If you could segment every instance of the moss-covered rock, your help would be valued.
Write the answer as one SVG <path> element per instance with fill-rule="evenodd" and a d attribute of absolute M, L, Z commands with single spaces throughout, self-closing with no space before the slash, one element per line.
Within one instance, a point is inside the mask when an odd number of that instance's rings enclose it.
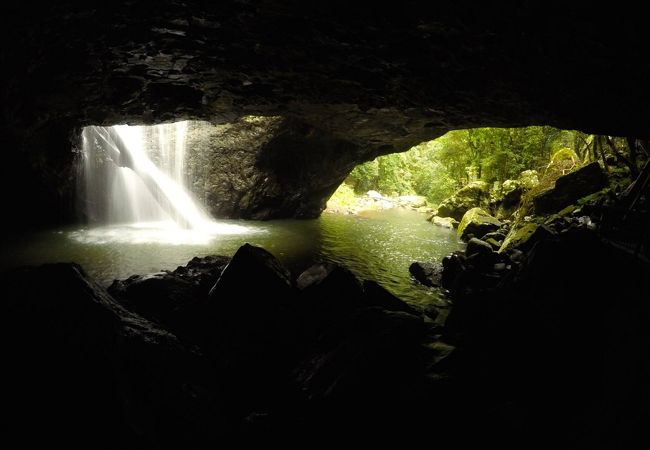
<path fill-rule="evenodd" d="M 500 247 L 499 254 L 512 249 L 526 250 L 532 247 L 535 243 L 544 238 L 552 236 L 554 233 L 545 226 L 532 222 L 530 222 L 518 227 L 513 227 L 508 234 Z"/>
<path fill-rule="evenodd" d="M 498 196 L 496 196 L 491 204 L 491 209 L 497 219 L 506 219 L 512 216 L 519 207 L 522 195 L 524 191 L 519 180 L 507 180 L 503 182 Z"/>
<path fill-rule="evenodd" d="M 539 184 L 538 172 L 535 170 L 524 170 L 520 175 L 518 181 L 520 186 L 524 189 L 529 190 L 535 187 Z"/>
<path fill-rule="evenodd" d="M 451 217 L 457 220 L 461 220 L 464 214 L 473 207 L 487 207 L 490 199 L 489 185 L 482 181 L 476 181 L 469 184 L 458 191 L 452 196 L 444 200 L 438 208 L 436 215 L 442 217 Z"/>
<path fill-rule="evenodd" d="M 463 217 L 458 227 L 457 232 L 458 236 L 463 240 L 467 240 L 470 234 L 479 238 L 488 233 L 497 230 L 501 227 L 502 223 L 498 220 L 489 214 L 484 209 L 476 207 L 467 211 Z"/>
<path fill-rule="evenodd" d="M 536 214 L 546 214 L 556 212 L 574 203 L 579 199 L 602 189 L 607 184 L 607 177 L 598 163 L 594 162 L 562 177 L 558 178 L 553 189 L 545 191 L 533 198 L 534 205 Z"/>

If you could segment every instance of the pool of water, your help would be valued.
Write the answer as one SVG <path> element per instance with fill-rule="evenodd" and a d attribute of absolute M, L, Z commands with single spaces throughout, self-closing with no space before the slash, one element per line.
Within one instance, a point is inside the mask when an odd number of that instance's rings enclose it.
<path fill-rule="evenodd" d="M 262 246 L 276 256 L 296 275 L 316 261 L 332 261 L 347 267 L 360 278 L 375 280 L 405 301 L 416 304 L 428 304 L 438 299 L 439 294 L 414 282 L 407 269 L 413 261 L 440 261 L 442 257 L 461 247 L 454 231 L 431 225 L 423 215 L 409 210 L 394 209 L 382 211 L 374 211 L 355 216 L 324 213 L 320 218 L 312 220 L 243 221 L 231 220 L 217 221 L 211 229 L 201 233 L 181 232 L 164 224 L 139 224 L 101 227 L 60 229 L 12 237 L 10 241 L 4 242 L 0 268 L 39 264 L 49 262 L 76 262 L 82 265 L 88 273 L 106 286 L 115 279 L 167 269 L 173 269 L 194 257 L 212 254 L 231 255 L 244 243 Z"/>

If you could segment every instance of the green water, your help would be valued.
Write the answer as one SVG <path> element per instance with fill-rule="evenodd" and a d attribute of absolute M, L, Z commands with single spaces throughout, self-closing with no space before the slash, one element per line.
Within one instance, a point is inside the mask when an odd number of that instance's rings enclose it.
<path fill-rule="evenodd" d="M 282 220 L 261 222 L 243 221 L 218 221 L 219 229 L 216 236 L 179 236 L 173 232 L 141 226 L 121 226 L 60 229 L 12 238 L 10 242 L 4 242 L 0 267 L 4 268 L 53 262 L 76 262 L 82 265 L 89 274 L 106 286 L 114 279 L 174 268 L 185 263 L 193 257 L 214 254 L 231 255 L 245 242 L 263 247 L 275 255 L 296 275 L 316 261 L 333 261 L 350 269 L 361 279 L 375 280 L 404 300 L 416 304 L 425 304 L 438 299 L 439 294 L 420 285 L 412 280 L 407 268 L 414 261 L 437 261 L 461 246 L 454 231 L 431 225 L 422 215 L 408 210 L 395 209 L 368 213 L 358 216 L 330 214 L 326 213 L 316 220 Z"/>

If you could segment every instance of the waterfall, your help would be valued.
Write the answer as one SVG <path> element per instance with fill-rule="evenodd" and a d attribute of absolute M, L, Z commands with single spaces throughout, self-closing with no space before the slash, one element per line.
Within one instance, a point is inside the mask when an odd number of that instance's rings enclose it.
<path fill-rule="evenodd" d="M 195 200 L 187 187 L 187 177 L 184 172 L 186 146 L 187 122 L 178 122 L 171 124 L 154 125 L 150 127 L 121 125 L 109 127 L 90 126 L 84 128 L 82 136 L 84 161 L 85 193 L 83 202 L 86 215 L 91 221 L 107 224 L 132 224 L 146 222 L 174 223 L 178 228 L 207 231 L 215 224 Z"/>

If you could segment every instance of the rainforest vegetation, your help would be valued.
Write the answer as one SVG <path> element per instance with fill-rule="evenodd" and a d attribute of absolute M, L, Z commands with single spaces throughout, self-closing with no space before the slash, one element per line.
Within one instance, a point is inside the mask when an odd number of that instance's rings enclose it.
<path fill-rule="evenodd" d="M 407 195 L 423 195 L 429 202 L 437 204 L 471 182 L 480 180 L 497 187 L 509 179 L 517 179 L 523 170 L 537 170 L 540 176 L 554 179 L 589 162 L 598 161 L 608 170 L 608 166 L 626 167 L 632 175 L 638 172 L 638 154 L 644 150 L 643 143 L 634 139 L 587 134 L 571 130 L 562 130 L 548 126 L 532 126 L 523 128 L 477 128 L 451 131 L 436 140 L 422 143 L 405 152 L 382 156 L 356 167 L 347 178 L 343 189 L 352 188 L 357 195 L 373 189 L 388 196 Z"/>

